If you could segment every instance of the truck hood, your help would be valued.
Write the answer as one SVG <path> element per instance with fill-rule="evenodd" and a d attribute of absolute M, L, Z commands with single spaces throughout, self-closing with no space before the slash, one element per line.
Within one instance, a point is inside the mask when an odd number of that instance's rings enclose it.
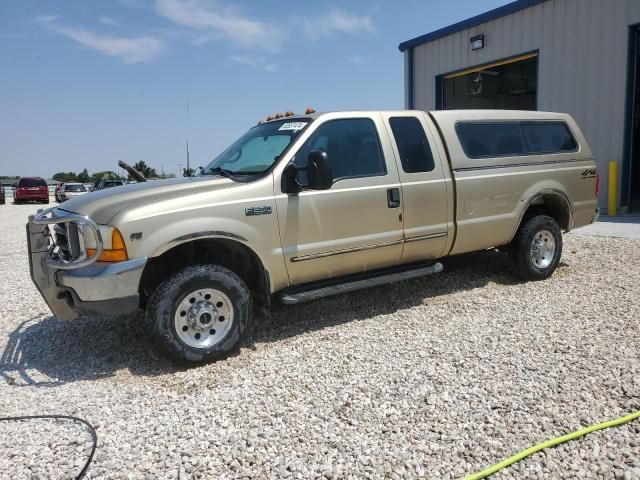
<path fill-rule="evenodd" d="M 139 207 L 161 201 L 165 201 L 173 197 L 179 197 L 202 192 L 234 187 L 241 184 L 228 179 L 215 176 L 203 176 L 199 177 L 184 177 L 180 178 L 150 181 L 114 187 L 96 191 L 71 199 L 62 204 L 61 209 L 87 216 L 99 224 L 107 224 L 119 213 L 130 208 Z"/>

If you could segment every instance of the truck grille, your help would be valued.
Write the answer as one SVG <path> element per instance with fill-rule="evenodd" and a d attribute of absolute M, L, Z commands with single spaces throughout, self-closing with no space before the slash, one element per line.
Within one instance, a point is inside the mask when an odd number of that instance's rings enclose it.
<path fill-rule="evenodd" d="M 87 217 L 76 213 L 63 211 L 55 208 L 40 211 L 35 215 L 30 217 L 30 223 L 43 226 L 43 231 L 47 238 L 49 257 L 45 262 L 51 267 L 62 270 L 68 270 L 85 267 L 97 261 L 103 250 L 103 245 L 98 226 L 94 221 Z M 89 257 L 85 251 L 84 234 L 85 229 L 95 238 L 95 249 Z"/>
<path fill-rule="evenodd" d="M 53 224 L 52 244 L 50 248 L 50 256 L 53 258 L 60 259 L 66 261 L 72 261 L 80 257 L 81 253 L 80 243 L 77 223 L 73 222 L 69 222 L 67 223 L 59 223 Z"/>

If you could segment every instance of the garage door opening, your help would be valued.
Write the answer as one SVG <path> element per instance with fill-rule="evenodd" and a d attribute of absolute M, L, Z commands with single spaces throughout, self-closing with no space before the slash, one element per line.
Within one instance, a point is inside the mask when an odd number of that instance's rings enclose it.
<path fill-rule="evenodd" d="M 488 64 L 445 75 L 440 77 L 441 101 L 440 109 L 498 109 L 537 110 L 537 82 L 538 62 L 537 53 L 529 53 L 517 57 Z"/>
<path fill-rule="evenodd" d="M 637 213 L 640 211 L 640 29 L 634 28 L 631 32 L 631 54 L 629 67 L 632 74 L 631 78 L 633 83 L 631 93 L 631 125 L 629 165 L 625 172 L 628 176 L 629 196 L 628 203 L 630 212 Z"/>

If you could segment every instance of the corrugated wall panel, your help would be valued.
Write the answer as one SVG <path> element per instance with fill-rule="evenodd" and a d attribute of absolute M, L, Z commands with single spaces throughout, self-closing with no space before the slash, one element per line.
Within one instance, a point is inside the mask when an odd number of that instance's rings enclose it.
<path fill-rule="evenodd" d="M 601 205 L 606 201 L 607 163 L 612 159 L 623 161 L 627 67 L 628 25 L 640 23 L 640 0 L 549 0 L 535 6 L 414 48 L 414 108 L 430 110 L 435 108 L 436 76 L 446 73 L 539 49 L 538 78 L 538 109 L 568 112 L 577 120 L 589 141 L 601 172 Z M 469 38 L 480 33 L 485 34 L 485 48 L 478 51 L 470 51 Z"/>

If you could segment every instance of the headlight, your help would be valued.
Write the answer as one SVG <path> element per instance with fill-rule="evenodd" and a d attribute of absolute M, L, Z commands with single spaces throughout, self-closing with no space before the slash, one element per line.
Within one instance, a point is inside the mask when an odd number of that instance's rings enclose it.
<path fill-rule="evenodd" d="M 116 262 L 128 260 L 126 248 L 122 235 L 117 228 L 110 226 L 100 225 L 98 226 L 103 242 L 103 250 L 98 260 L 104 262 Z M 89 258 L 94 255 L 96 251 L 96 240 L 91 230 L 83 227 L 82 231 L 84 243 L 84 247 Z"/>

